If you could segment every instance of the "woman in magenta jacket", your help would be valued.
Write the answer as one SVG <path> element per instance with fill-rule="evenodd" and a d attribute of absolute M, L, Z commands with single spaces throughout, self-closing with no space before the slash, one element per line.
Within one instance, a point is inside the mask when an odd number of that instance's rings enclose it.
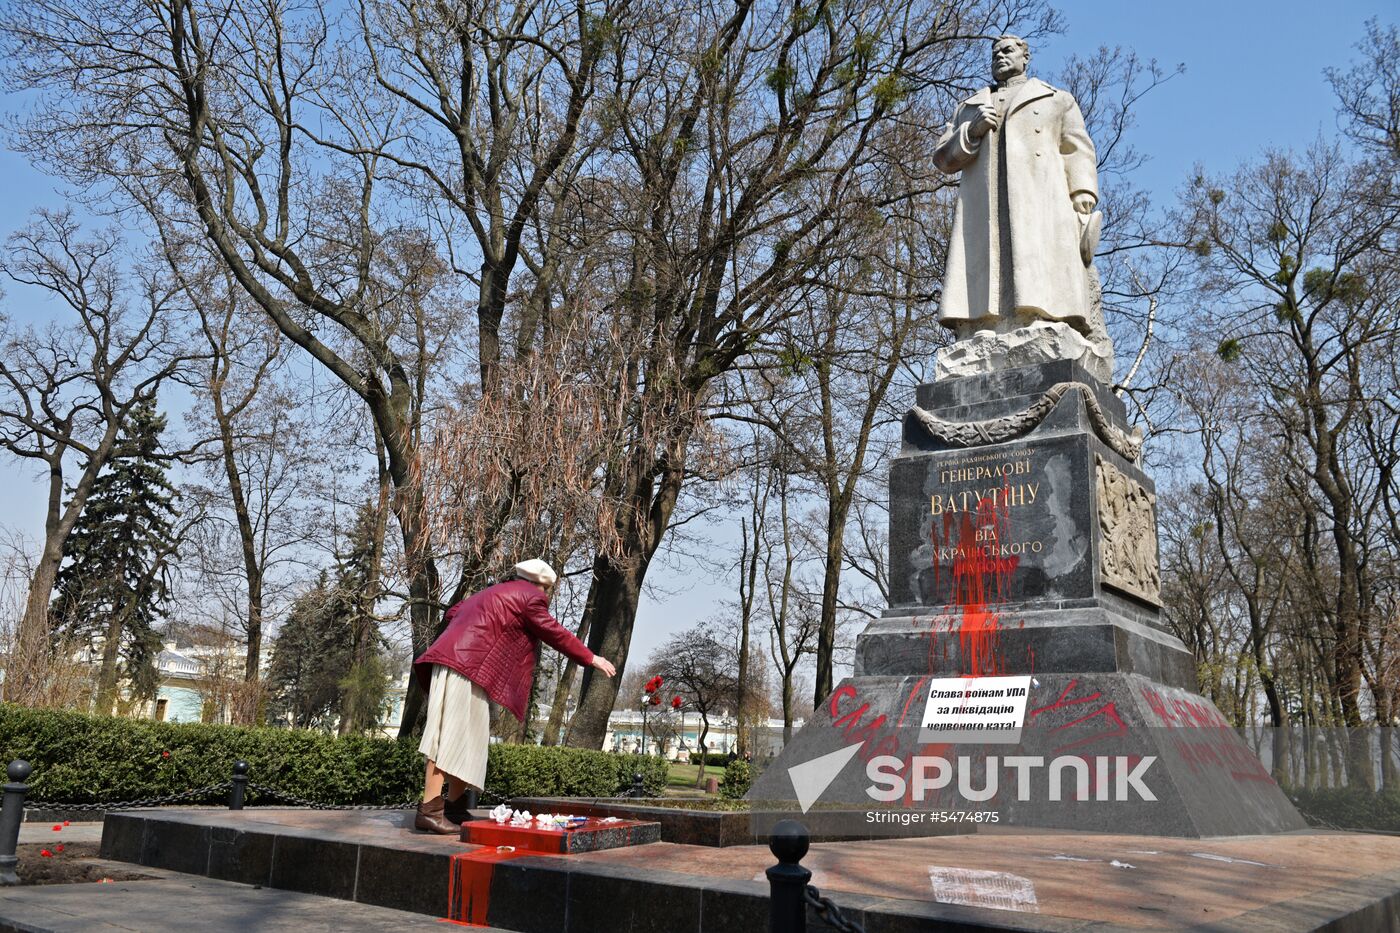
<path fill-rule="evenodd" d="M 551 616 L 547 604 L 558 576 L 543 560 L 528 560 L 513 567 L 513 578 L 477 593 L 447 610 L 445 631 L 413 665 L 415 677 L 428 694 L 427 717 L 420 752 L 427 756 L 424 797 L 414 822 L 417 829 L 445 834 L 457 833 L 457 823 L 470 819 L 467 790 L 483 786 L 488 752 L 492 703 L 507 709 L 523 721 L 541 641 L 580 664 L 590 666 L 611 678 L 616 672 L 609 660 L 596 655 Z M 447 797 L 441 795 L 445 778 Z"/>

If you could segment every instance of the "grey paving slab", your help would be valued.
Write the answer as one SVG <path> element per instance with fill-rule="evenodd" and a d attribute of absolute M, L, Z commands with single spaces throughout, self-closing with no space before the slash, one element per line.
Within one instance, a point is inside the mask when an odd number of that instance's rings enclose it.
<path fill-rule="evenodd" d="M 75 823 L 65 826 L 60 823 L 45 823 L 21 823 L 19 844 L 39 844 L 89 842 L 101 842 L 103 825 L 101 822 Z M 61 828 L 57 831 L 53 830 L 54 825 Z"/>
<path fill-rule="evenodd" d="M 208 933 L 215 931 L 259 931 L 263 933 L 360 933 L 394 933 L 405 930 L 443 930 L 443 926 L 431 916 L 281 890 L 251 886 L 166 872 L 161 879 L 145 881 L 0 889 L 0 933 L 167 933 L 186 933 L 193 928 Z"/>

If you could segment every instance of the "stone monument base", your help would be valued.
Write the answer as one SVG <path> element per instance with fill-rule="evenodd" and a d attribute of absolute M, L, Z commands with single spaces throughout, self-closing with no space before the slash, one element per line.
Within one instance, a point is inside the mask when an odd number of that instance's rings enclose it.
<path fill-rule="evenodd" d="M 947 744 L 931 741 L 921 728 L 929 676 L 858 676 L 844 680 L 755 784 L 748 797 L 770 811 L 778 800 L 800 810 L 799 797 L 813 789 L 801 767 L 826 758 L 835 770 L 804 817 L 834 836 L 882 830 L 891 837 L 947 834 L 949 824 L 999 830 L 1045 829 L 1190 837 L 1245 835 L 1301 830 L 1307 826 L 1255 754 L 1209 702 L 1193 692 L 1128 672 L 1033 674 L 1023 731 L 1016 742 Z"/>
<path fill-rule="evenodd" d="M 1191 836 L 1273 833 L 1305 828 L 1305 823 L 1250 748 L 1211 703 L 1196 693 L 1195 659 L 1162 621 L 1154 484 L 1140 464 L 1141 435 L 1130 427 L 1122 401 L 1091 368 L 1066 358 L 1001 369 L 1018 353 L 1030 361 L 1067 341 L 1092 347 L 1067 325 L 1045 323 L 962 341 L 939 356 L 941 374 L 957 361 L 989 371 L 922 385 L 904 425 L 903 448 L 891 465 L 888 588 L 891 607 L 857 639 L 854 669 L 754 785 L 748 797 L 768 812 L 785 802 L 830 834 L 853 835 L 858 821 L 896 836 L 946 831 L 945 824 Z M 1019 678 L 983 690 L 976 678 Z"/>

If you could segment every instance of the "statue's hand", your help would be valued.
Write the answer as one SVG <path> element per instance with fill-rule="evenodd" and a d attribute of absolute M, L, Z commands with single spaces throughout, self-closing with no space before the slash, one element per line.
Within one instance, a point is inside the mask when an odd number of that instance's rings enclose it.
<path fill-rule="evenodd" d="M 1086 215 L 1092 212 L 1096 204 L 1096 198 L 1091 194 L 1087 192 L 1077 192 L 1070 197 L 1075 211 L 1082 215 Z"/>
<path fill-rule="evenodd" d="M 1001 119 L 994 105 L 990 104 L 982 104 L 979 109 L 978 113 L 970 125 L 969 132 L 972 137 L 980 139 L 989 132 L 997 129 Z"/>

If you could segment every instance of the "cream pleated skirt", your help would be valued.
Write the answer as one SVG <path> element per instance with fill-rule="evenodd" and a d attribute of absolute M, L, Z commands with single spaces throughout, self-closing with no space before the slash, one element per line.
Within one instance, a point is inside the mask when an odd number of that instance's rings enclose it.
<path fill-rule="evenodd" d="M 427 700 L 427 718 L 419 751 L 437 764 L 440 770 L 478 789 L 484 786 L 489 746 L 491 713 L 489 700 L 482 688 L 457 672 L 442 665 L 434 665 L 432 678 Z"/>

